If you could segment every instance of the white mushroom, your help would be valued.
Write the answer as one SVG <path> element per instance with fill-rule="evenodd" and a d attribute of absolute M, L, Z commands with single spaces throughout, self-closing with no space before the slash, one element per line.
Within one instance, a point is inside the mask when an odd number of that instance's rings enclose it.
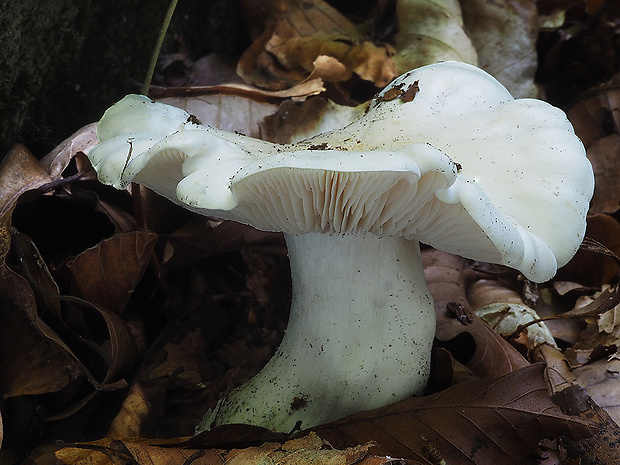
<path fill-rule="evenodd" d="M 515 100 L 491 75 L 464 63 L 447 62 L 424 67 L 400 76 L 372 101 L 366 115 L 344 128 L 296 144 L 277 145 L 195 124 L 185 111 L 130 95 L 107 111 L 97 128 L 101 143 L 88 154 L 102 181 L 123 189 L 131 181 L 144 184 L 177 203 L 198 213 L 250 224 L 262 230 L 284 231 L 291 261 L 293 300 L 286 334 L 276 354 L 259 374 L 229 394 L 204 418 L 199 430 L 226 423 L 249 423 L 280 431 L 313 426 L 359 411 L 382 406 L 422 392 L 427 382 L 435 323 L 432 301 L 425 284 L 417 241 L 470 258 L 512 266 L 534 281 L 546 281 L 573 256 L 583 238 L 586 214 L 593 189 L 593 175 L 583 147 L 562 111 L 538 100 Z"/>

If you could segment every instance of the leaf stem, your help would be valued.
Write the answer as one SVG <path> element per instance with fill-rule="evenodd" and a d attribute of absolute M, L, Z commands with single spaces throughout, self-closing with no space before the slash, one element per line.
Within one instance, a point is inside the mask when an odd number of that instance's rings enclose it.
<path fill-rule="evenodd" d="M 142 88 L 142 94 L 147 95 L 161 49 L 166 34 L 175 10 L 178 0 L 171 0 L 156 44 Z"/>

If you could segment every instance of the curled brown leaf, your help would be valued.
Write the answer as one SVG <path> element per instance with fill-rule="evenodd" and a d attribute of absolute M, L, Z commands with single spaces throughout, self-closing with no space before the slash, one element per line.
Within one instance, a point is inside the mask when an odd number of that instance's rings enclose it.
<path fill-rule="evenodd" d="M 119 314 L 123 311 L 130 297 L 148 265 L 154 245 L 157 240 L 157 235 L 145 230 L 120 233 L 79 254 L 69 265 L 70 269 L 83 297 L 90 302 Z"/>

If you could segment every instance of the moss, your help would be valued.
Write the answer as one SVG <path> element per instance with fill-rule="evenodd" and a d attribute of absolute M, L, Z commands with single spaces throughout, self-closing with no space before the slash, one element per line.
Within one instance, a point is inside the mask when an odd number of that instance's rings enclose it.
<path fill-rule="evenodd" d="M 58 0 L 54 2 L 0 0 L 0 67 L 3 71 L 0 83 L 0 149 L 2 156 L 12 144 L 19 141 L 24 142 L 34 151 L 41 155 L 82 125 L 98 118 L 105 107 L 125 93 L 135 89 L 132 80 L 139 81 L 145 73 L 147 64 L 169 0 L 155 0 L 148 2 L 140 0 L 83 1 L 73 0 Z"/>
<path fill-rule="evenodd" d="M 4 1 L 0 10 L 0 67 L 3 71 L 0 86 L 0 138 L 3 148 L 13 138 L 15 132 L 27 118 L 30 110 L 41 93 L 56 77 L 55 67 L 57 62 L 67 61 L 66 42 L 75 44 L 76 48 L 80 46 L 82 40 L 74 26 L 77 10 L 71 2 L 61 0 L 57 2 L 39 2 L 26 0 L 21 2 L 12 2 Z"/>
<path fill-rule="evenodd" d="M 23 142 L 38 156 L 42 156 L 80 127 L 99 119 L 104 110 L 127 93 L 139 91 L 170 0 L 61 0 L 42 2 L 38 0 L 0 0 L 0 109 L 0 160 L 14 143 Z M 167 49 L 176 49 L 175 39 L 180 39 L 187 54 L 194 59 L 214 51 L 228 55 L 240 54 L 248 43 L 237 2 L 230 0 L 184 0 L 177 5 Z"/>

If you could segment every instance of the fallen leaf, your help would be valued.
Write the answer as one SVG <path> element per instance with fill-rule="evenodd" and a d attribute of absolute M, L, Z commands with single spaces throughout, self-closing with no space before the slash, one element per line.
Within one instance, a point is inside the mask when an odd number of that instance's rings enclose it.
<path fill-rule="evenodd" d="M 203 355 L 206 351 L 205 342 L 205 337 L 198 327 L 195 330 L 188 332 L 181 341 L 170 341 L 165 344 L 163 348 L 167 357 L 158 364 L 151 367 L 147 378 L 154 379 L 169 377 L 175 377 L 181 380 L 187 381 L 195 385 L 199 385 L 205 380 L 206 362 Z"/>
<path fill-rule="evenodd" d="M 163 406 L 165 402 L 166 388 L 170 383 L 165 378 L 148 382 L 140 381 L 134 381 L 131 385 L 118 413 L 111 423 L 106 436 L 110 438 L 137 437 L 142 436 L 144 426 L 153 416 L 162 414 Z"/>
<path fill-rule="evenodd" d="M 550 393 L 557 393 L 571 386 L 575 382 L 575 377 L 571 372 L 569 364 L 557 345 L 551 331 L 543 321 L 534 324 L 530 322 L 540 320 L 539 315 L 532 309 L 526 305 L 521 296 L 505 282 L 500 280 L 492 281 L 482 279 L 472 283 L 468 290 L 468 299 L 478 315 L 490 325 L 496 331 L 515 344 L 521 342 L 524 347 L 523 351 L 531 361 L 544 361 L 546 365 L 545 374 Z M 521 336 L 515 341 L 516 335 Z"/>
<path fill-rule="evenodd" d="M 137 231 L 117 234 L 110 238 L 102 241 L 96 246 L 81 253 L 68 265 L 84 299 L 96 305 L 107 309 L 119 314 L 123 311 L 130 297 L 148 265 L 157 236 L 149 231 Z"/>
<path fill-rule="evenodd" d="M 106 216 L 114 227 L 114 233 L 118 233 L 139 230 L 136 219 L 134 216 L 122 209 L 108 202 L 102 201 L 95 195 L 96 199 L 96 204 L 95 211 L 102 213 Z"/>
<path fill-rule="evenodd" d="M 172 84 L 175 86 L 188 86 L 192 87 L 199 86 L 213 86 L 230 83 L 239 84 L 244 83 L 236 73 L 236 61 L 221 54 L 215 53 L 211 53 L 198 59 L 191 65 L 191 68 L 185 78 Z M 171 62 L 176 60 L 167 60 L 165 55 L 161 55 L 160 61 L 165 68 L 164 62 Z M 186 61 L 187 57 L 184 56 L 181 58 Z"/>
<path fill-rule="evenodd" d="M 551 333 L 538 314 L 531 308 L 523 304 L 509 304 L 498 302 L 498 303 L 487 305 L 476 310 L 476 314 L 480 317 L 496 331 L 505 338 L 512 338 L 522 328 L 524 338 L 523 342 L 526 346 L 528 352 L 536 348 L 542 344 L 548 344 L 556 348 L 557 346 Z M 535 321 L 536 323 L 530 324 Z"/>
<path fill-rule="evenodd" d="M 585 388 L 594 401 L 607 412 L 616 423 L 620 425 L 620 360 L 616 358 L 609 359 L 605 358 L 576 368 L 573 371 L 578 383 Z"/>
<path fill-rule="evenodd" d="M 463 26 L 463 20 L 459 3 L 455 0 L 400 0 L 397 4 L 398 26 L 399 30 L 394 41 L 396 52 L 393 59 L 400 74 L 428 64 L 451 60 L 477 64 L 477 54 L 470 39 L 465 32 Z"/>
<path fill-rule="evenodd" d="M 613 420 L 606 411 L 596 404 L 583 387 L 576 384 L 552 396 L 553 400 L 566 414 L 573 415 L 575 419 L 583 419 L 594 424 L 593 430 L 595 434 L 590 437 L 578 440 L 564 436 L 560 438 L 563 447 L 567 450 L 570 457 L 578 460 L 578 463 L 592 465 L 616 465 L 620 459 L 620 452 L 618 448 L 620 441 L 620 427 Z"/>
<path fill-rule="evenodd" d="M 514 337 L 516 333 L 521 331 L 525 332 L 526 352 L 529 353 L 543 343 L 558 348 L 549 329 L 544 322 L 540 321 L 540 317 L 535 310 L 525 304 L 518 293 L 497 281 L 485 280 L 478 280 L 471 285 L 468 290 L 468 298 L 471 305 L 477 315 L 499 334 L 508 339 Z M 534 321 L 538 322 L 534 324 L 529 324 Z"/>
<path fill-rule="evenodd" d="M 590 90 L 583 95 L 568 109 L 567 114 L 569 119 L 573 125 L 576 133 L 587 148 L 600 139 L 615 133 L 620 133 L 620 85 L 613 81 L 609 83 Z"/>
<path fill-rule="evenodd" d="M 171 463 L 189 463 L 197 465 L 262 465 L 267 464 L 290 465 L 310 465 L 314 464 L 339 465 L 386 465 L 391 463 L 403 465 L 415 465 L 417 462 L 370 455 L 368 451 L 374 444 L 357 445 L 341 450 L 334 449 L 330 444 L 311 432 L 306 436 L 281 443 L 267 442 L 259 446 L 228 450 L 220 449 L 190 449 L 174 445 L 182 442 L 183 438 L 168 440 L 125 439 L 106 439 L 92 442 L 69 445 L 55 452 L 55 457 L 60 465 L 69 465 L 87 463 L 95 463 L 99 465 L 126 463 L 147 463 L 155 465 Z"/>
<path fill-rule="evenodd" d="M 189 97 L 171 97 L 160 99 L 161 102 L 181 108 L 197 118 L 203 124 L 208 125 L 231 132 L 238 132 L 256 138 L 260 138 L 259 122 L 264 118 L 276 112 L 278 107 L 277 103 L 261 103 L 242 96 L 215 94 L 217 95 L 204 95 Z"/>
<path fill-rule="evenodd" d="M 5 226 L 0 226 L 0 300 L 1 304 L 0 321 L 0 389 L 1 397 L 13 397 L 23 395 L 33 395 L 59 391 L 88 373 L 67 347 L 63 345 L 52 330 L 38 315 L 37 302 L 30 283 L 6 265 L 6 258 L 9 253 L 13 235 L 20 250 L 29 244 L 22 236 Z M 45 267 L 35 247 L 29 249 L 28 257 L 39 267 Z M 0 218 L 0 224 L 7 224 L 9 220 L 7 214 Z M 45 276 L 46 281 L 49 275 L 43 272 L 38 276 Z M 27 260 L 22 260 L 22 267 L 27 266 Z M 23 347 L 29 347 L 26 352 Z"/>
<path fill-rule="evenodd" d="M 618 174 L 620 171 L 620 134 L 614 134 L 601 138 L 592 143 L 588 148 L 587 153 L 588 158 L 592 164 L 595 178 L 595 189 L 590 208 L 590 214 L 605 213 L 613 213 L 620 209 L 620 187 L 618 181 Z"/>
<path fill-rule="evenodd" d="M 572 310 L 562 313 L 541 318 L 542 321 L 557 319 L 580 318 L 599 316 L 620 304 L 620 289 L 617 284 L 614 286 L 608 286 L 594 298 L 588 300 L 586 304 L 584 299 L 583 299 L 577 303 L 581 305 L 576 305 Z M 528 324 L 535 324 L 532 322 Z"/>
<path fill-rule="evenodd" d="M 339 105 L 319 97 L 313 97 L 302 102 L 288 100 L 281 103 L 276 113 L 265 117 L 259 124 L 261 139 L 283 144 L 296 142 L 313 136 L 317 134 L 345 127 L 364 113 L 367 105 L 352 106 Z"/>
<path fill-rule="evenodd" d="M 536 51 L 536 41 L 538 36 L 536 4 L 528 0 L 496 0 L 492 2 L 484 0 L 462 0 L 463 18 L 466 30 L 477 52 L 478 58 L 478 66 L 492 75 L 504 85 L 515 98 L 536 97 L 538 92 L 533 79 L 539 62 Z"/>
<path fill-rule="evenodd" d="M 348 465 L 358 463 L 368 455 L 368 450 L 373 446 L 372 442 L 362 445 L 354 446 L 341 451 L 333 449 L 330 444 L 323 440 L 312 431 L 306 436 L 288 441 L 281 445 L 276 443 L 267 443 L 259 447 L 254 447 L 238 450 L 231 450 L 226 458 L 226 463 L 232 465 L 275 463 L 284 465 L 321 464 Z"/>
<path fill-rule="evenodd" d="M 260 253 L 260 250 L 253 250 L 248 248 L 241 251 L 244 262 L 247 266 L 246 283 L 247 288 L 251 291 L 261 307 L 268 309 L 276 307 L 275 299 L 280 299 L 285 300 L 281 296 L 288 295 L 291 287 L 290 274 L 290 269 L 288 265 L 288 261 L 285 257 L 286 251 L 282 250 L 283 254 L 278 256 L 273 254 Z M 286 298 L 285 308 L 290 308 L 290 303 Z"/>
<path fill-rule="evenodd" d="M 318 435 L 340 448 L 374 439 L 377 443 L 376 453 L 414 459 L 426 464 L 432 463 L 425 457 L 424 437 L 435 444 L 448 465 L 490 464 L 521 465 L 542 438 L 566 435 L 578 440 L 590 437 L 596 431 L 594 422 L 563 414 L 557 406 L 550 400 L 543 375 L 544 363 L 527 366 L 497 380 L 488 382 L 480 380 L 461 383 L 436 394 L 420 398 L 411 398 L 386 407 L 359 413 L 314 429 Z"/>
<path fill-rule="evenodd" d="M 12 228 L 13 246 L 15 253 L 22 264 L 22 271 L 25 271 L 38 299 L 38 313 L 49 312 L 59 318 L 61 311 L 61 305 L 58 297 L 59 291 L 57 283 L 54 280 L 38 249 L 29 237 Z"/>
<path fill-rule="evenodd" d="M 612 309 L 600 315 L 598 322 L 599 330 L 606 333 L 612 333 L 620 327 L 620 306 L 617 306 Z"/>
<path fill-rule="evenodd" d="M 118 315 L 76 297 L 59 294 L 57 285 L 49 280 L 49 273 L 43 260 L 36 247 L 27 236 L 16 231 L 13 234 L 16 252 L 21 266 L 21 271 L 33 290 L 37 300 L 56 299 L 63 303 L 62 313 L 57 313 L 54 320 L 50 320 L 49 324 L 39 317 L 40 310 L 37 305 L 25 307 L 31 321 L 41 333 L 65 351 L 96 390 L 112 390 L 127 386 L 125 381 L 116 379 L 117 375 L 135 364 L 137 354 L 133 337 Z M 69 330 L 72 334 L 65 340 L 54 328 L 56 324 L 66 336 Z M 102 333 L 107 334 L 107 338 L 98 339 Z M 103 370 L 103 374 L 98 379 L 93 373 L 99 374 Z M 100 370 L 101 361 L 105 368 Z M 88 356 L 82 357 L 86 352 Z"/>
<path fill-rule="evenodd" d="M 3 265 L 0 269 L 0 341 L 0 393 L 3 398 L 25 395 L 34 395 L 55 392 L 79 379 L 82 375 L 82 370 L 73 357 L 48 334 L 40 330 L 43 323 L 37 316 L 35 298 L 30 286 L 26 280 Z"/>
<path fill-rule="evenodd" d="M 72 159 L 80 152 L 85 153 L 97 144 L 98 140 L 96 134 L 96 123 L 92 123 L 81 128 L 62 142 L 40 161 L 42 167 L 46 169 L 52 179 L 60 179 L 62 173 L 67 167 Z M 91 179 L 95 179 L 95 175 L 93 171 Z"/>
<path fill-rule="evenodd" d="M 259 125 L 262 139 L 283 144 L 292 142 L 298 132 L 306 132 L 306 128 L 312 128 L 318 126 L 323 119 L 329 104 L 327 100 L 321 97 L 313 97 L 302 102 L 286 101 L 282 102 L 275 113 L 267 116 L 260 121 Z"/>
<path fill-rule="evenodd" d="M 576 378 L 569 363 L 563 353 L 557 348 L 547 344 L 542 344 L 537 349 L 532 358 L 536 361 L 543 361 L 546 365 L 546 379 L 548 383 L 549 391 L 553 395 L 563 391 L 568 388 L 575 385 Z"/>
<path fill-rule="evenodd" d="M 466 259 L 436 250 L 426 250 L 422 255 L 428 287 L 434 299 L 437 318 L 437 327 L 436 338 L 440 341 L 456 347 L 453 356 L 482 378 L 494 379 L 529 365 L 520 353 L 471 311 L 466 296 Z M 454 306 L 462 307 L 470 317 L 471 321 L 459 320 L 451 310 Z"/>
<path fill-rule="evenodd" d="M 67 445 L 54 453 L 55 463 L 62 465 L 79 465 L 83 464 L 106 465 L 139 464 L 163 465 L 169 463 L 179 464 L 190 463 L 196 465 L 223 465 L 225 461 L 222 455 L 223 451 L 213 449 L 204 451 L 171 447 L 166 447 L 166 441 L 160 441 L 141 439 L 130 440 L 105 439 L 88 443 Z"/>
<path fill-rule="evenodd" d="M 14 206 L 20 196 L 25 192 L 36 189 L 52 181 L 52 179 L 45 168 L 38 161 L 28 150 L 24 145 L 16 145 L 8 153 L 0 165 L 0 216 L 2 216 Z"/>
<path fill-rule="evenodd" d="M 587 248 L 585 243 L 569 263 L 557 271 L 556 279 L 567 281 L 577 282 L 584 286 L 599 288 L 604 284 L 613 282 L 618 273 L 618 263 L 612 258 L 612 254 L 620 255 L 620 223 L 611 215 L 601 213 L 587 217 L 586 237 L 604 245 L 609 252 L 605 252 L 602 248 Z"/>
<path fill-rule="evenodd" d="M 253 245 L 270 244 L 285 251 L 283 236 L 279 233 L 260 231 L 246 225 L 230 221 L 216 221 L 203 217 L 199 217 L 186 223 L 165 236 L 166 241 L 166 247 L 162 262 L 167 273 L 177 268 L 202 257 L 212 256 L 217 253 L 241 249 Z"/>
<path fill-rule="evenodd" d="M 379 87 L 387 85 L 398 73 L 392 62 L 390 49 L 384 45 L 378 45 L 366 40 L 355 25 L 334 8 L 322 0 L 301 1 L 297 0 L 273 0 L 262 14 L 265 19 L 264 29 L 240 58 L 237 70 L 239 75 L 246 81 L 260 87 L 276 90 L 288 88 L 304 80 L 310 75 L 325 81 L 339 82 L 350 79 L 353 73 Z M 257 6 L 245 2 L 246 16 Z M 320 60 L 326 60 L 331 63 L 328 67 Z"/>

